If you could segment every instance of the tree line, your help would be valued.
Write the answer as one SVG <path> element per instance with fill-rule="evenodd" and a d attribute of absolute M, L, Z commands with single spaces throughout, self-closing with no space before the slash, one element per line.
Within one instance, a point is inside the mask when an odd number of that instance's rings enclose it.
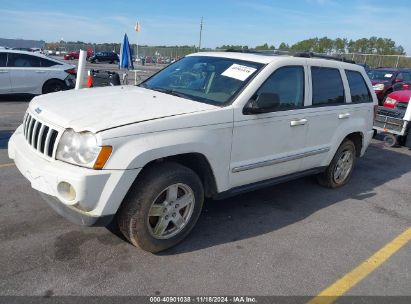
<path fill-rule="evenodd" d="M 320 53 L 328 53 L 326 54 L 339 53 L 341 54 L 348 53 L 379 54 L 380 55 L 405 55 L 404 48 L 391 39 L 374 37 L 355 40 L 344 38 L 331 39 L 327 37 L 320 38 L 316 37 L 300 41 L 292 45 L 283 42 L 279 44 L 278 49 L 288 51 L 308 51 Z M 246 50 L 250 48 L 245 45 L 224 45 L 218 48 L 221 49 L 229 49 Z M 276 49 L 274 45 L 270 45 L 266 42 L 265 44 L 256 46 L 255 50 L 269 50 Z"/>

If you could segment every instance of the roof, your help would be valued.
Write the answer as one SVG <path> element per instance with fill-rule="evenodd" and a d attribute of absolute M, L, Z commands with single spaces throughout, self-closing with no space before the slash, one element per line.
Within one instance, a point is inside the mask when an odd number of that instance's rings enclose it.
<path fill-rule="evenodd" d="M 218 57 L 234 59 L 255 62 L 264 64 L 268 64 L 274 62 L 287 59 L 301 60 L 299 61 L 304 62 L 307 60 L 314 60 L 317 64 L 321 63 L 325 63 L 326 66 L 333 62 L 337 65 L 344 68 L 350 68 L 356 70 L 363 68 L 355 64 L 341 61 L 337 60 L 338 59 L 333 60 L 333 57 L 329 57 L 329 59 L 325 59 L 326 55 L 322 58 L 314 57 L 309 58 L 302 56 L 294 56 L 283 54 L 279 54 L 271 53 L 273 54 L 261 53 L 233 52 L 227 51 L 229 52 L 203 52 L 191 54 L 186 56 L 201 56 Z"/>
<path fill-rule="evenodd" d="M 1 54 L 2 53 L 6 52 L 7 53 L 12 53 L 25 54 L 32 55 L 48 59 L 50 58 L 45 55 L 37 52 L 33 52 L 18 50 L 4 49 L 0 49 Z"/>
<path fill-rule="evenodd" d="M 196 53 L 188 55 L 189 56 L 200 56 L 219 57 L 249 61 L 261 63 L 266 64 L 270 63 L 276 60 L 281 57 L 289 57 L 291 56 L 278 55 L 272 54 L 274 55 L 269 55 L 256 53 L 252 53 L 230 52 L 202 52 L 200 53 Z"/>

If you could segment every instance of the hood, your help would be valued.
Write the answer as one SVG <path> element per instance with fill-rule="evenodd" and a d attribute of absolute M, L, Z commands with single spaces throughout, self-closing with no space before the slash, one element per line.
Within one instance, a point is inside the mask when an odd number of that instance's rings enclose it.
<path fill-rule="evenodd" d="M 387 96 L 399 102 L 404 103 L 408 103 L 411 97 L 411 90 L 403 90 L 399 91 L 394 91 Z"/>
<path fill-rule="evenodd" d="M 217 106 L 202 103 L 134 86 L 117 86 L 115 87 L 107 87 L 87 89 L 65 91 L 44 95 L 34 98 L 29 107 L 38 116 L 56 125 L 66 128 L 71 128 L 78 132 L 83 131 L 99 132 L 103 130 L 125 125 L 150 120 L 215 109 Z"/>

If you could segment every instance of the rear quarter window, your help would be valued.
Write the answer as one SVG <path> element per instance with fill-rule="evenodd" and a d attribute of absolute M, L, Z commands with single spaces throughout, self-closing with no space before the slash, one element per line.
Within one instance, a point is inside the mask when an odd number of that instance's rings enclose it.
<path fill-rule="evenodd" d="M 338 69 L 333 68 L 315 67 L 311 67 L 312 81 L 312 90 L 313 94 L 312 103 L 313 106 L 325 106 L 330 105 L 341 104 L 345 103 L 345 99 L 344 88 L 340 72 Z"/>
<path fill-rule="evenodd" d="M 49 67 L 57 65 L 61 65 L 62 64 L 51 60 L 50 60 L 42 58 L 40 58 L 40 63 L 41 67 Z"/>
<path fill-rule="evenodd" d="M 347 70 L 345 72 L 347 76 L 348 81 L 351 94 L 351 97 L 352 103 L 356 103 L 373 102 L 373 100 L 371 94 L 365 81 L 361 73 L 355 71 Z"/>

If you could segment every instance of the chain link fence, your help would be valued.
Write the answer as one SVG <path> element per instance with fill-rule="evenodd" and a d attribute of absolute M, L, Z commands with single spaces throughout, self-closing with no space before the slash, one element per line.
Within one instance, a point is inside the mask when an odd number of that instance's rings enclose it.
<path fill-rule="evenodd" d="M 135 44 L 130 44 L 134 56 L 143 57 L 153 57 L 164 58 L 177 59 L 187 55 L 191 53 L 197 52 L 197 48 L 195 46 L 177 47 L 162 47 L 142 46 L 138 46 Z M 76 51 L 80 49 L 86 50 L 89 48 L 93 50 L 93 52 L 111 52 L 120 53 L 121 43 L 101 44 L 73 43 L 71 42 L 60 42 L 56 48 L 59 52 L 72 52 Z"/>
<path fill-rule="evenodd" d="M 366 64 L 373 68 L 381 67 L 404 68 L 411 68 L 411 57 L 399 55 L 389 55 L 367 54 L 363 54 L 353 53 L 351 54 L 343 54 L 342 56 L 347 59 L 353 60 L 357 63 L 362 64 Z"/>
<path fill-rule="evenodd" d="M 387 55 L 369 54 L 350 53 L 346 54 L 337 55 L 356 62 L 360 64 L 366 64 L 372 68 L 381 67 L 406 68 L 411 68 L 411 57 L 400 55 Z M 143 58 L 148 57 L 156 59 L 160 58 L 163 59 L 167 59 L 167 62 L 183 57 L 191 53 L 197 52 L 198 50 L 195 46 L 173 47 L 138 46 L 135 44 L 130 44 L 133 51 L 133 56 Z M 86 50 L 90 47 L 95 52 L 111 52 L 120 53 L 121 43 L 92 44 L 65 42 L 57 43 L 57 50 L 65 52 L 72 52 L 81 49 Z M 222 51 L 218 49 L 207 49 L 206 51 Z M 205 51 L 205 49 L 200 50 Z"/>

